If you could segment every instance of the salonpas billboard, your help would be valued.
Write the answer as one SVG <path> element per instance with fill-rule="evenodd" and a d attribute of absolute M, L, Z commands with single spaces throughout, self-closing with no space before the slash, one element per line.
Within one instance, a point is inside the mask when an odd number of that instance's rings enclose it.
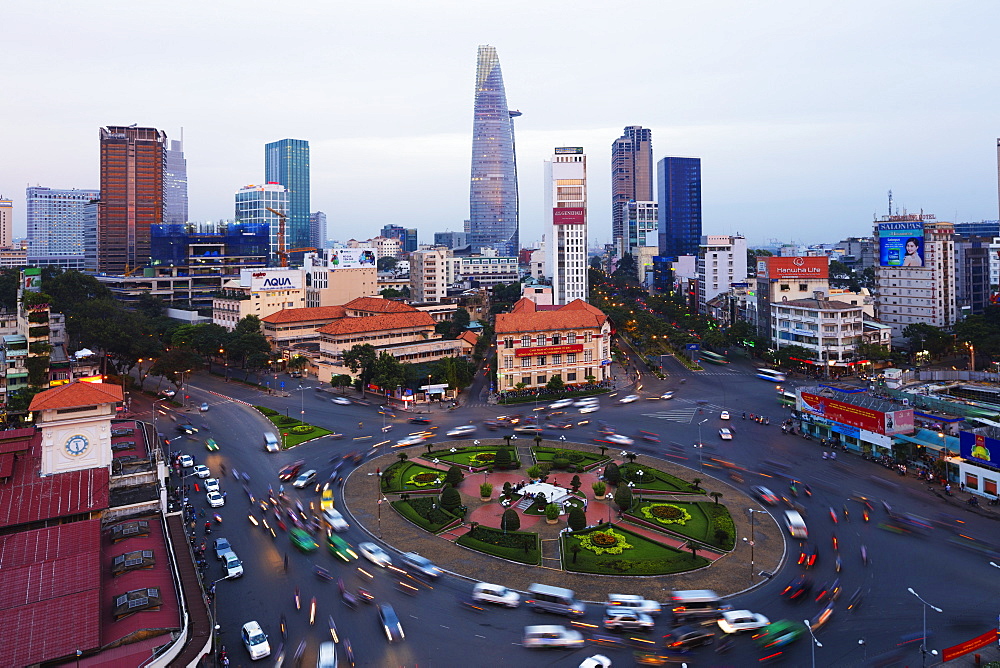
<path fill-rule="evenodd" d="M 250 287 L 252 292 L 258 292 L 282 290 L 295 290 L 302 289 L 304 282 L 304 272 L 300 269 L 258 269 L 254 270 L 241 270 L 241 285 Z"/>

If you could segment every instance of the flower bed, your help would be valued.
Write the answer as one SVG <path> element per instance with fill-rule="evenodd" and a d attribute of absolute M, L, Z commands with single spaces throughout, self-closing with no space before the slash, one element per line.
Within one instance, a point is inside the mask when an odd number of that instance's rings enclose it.
<path fill-rule="evenodd" d="M 331 434 L 330 430 L 320 427 L 303 423 L 296 419 L 286 417 L 264 407 L 257 407 L 278 429 L 283 449 L 289 449 L 307 441 Z"/>
<path fill-rule="evenodd" d="M 458 544 L 484 553 L 522 563 L 536 565 L 540 563 L 541 554 L 539 546 L 538 534 L 526 532 L 503 532 L 499 529 L 477 526 L 455 541 Z"/>
<path fill-rule="evenodd" d="M 691 514 L 686 510 L 676 505 L 670 504 L 650 503 L 643 506 L 640 510 L 640 514 L 647 519 L 666 525 L 683 525 L 693 518 Z"/>
<path fill-rule="evenodd" d="M 695 490 L 691 483 L 670 474 L 651 467 L 635 463 L 626 463 L 619 466 L 622 480 L 635 482 L 636 486 L 644 490 L 672 492 L 704 494 L 704 490 Z M 636 473 L 640 470 L 644 471 L 641 476 Z"/>
<path fill-rule="evenodd" d="M 432 490 L 440 487 L 443 483 L 445 472 L 434 469 L 407 460 L 393 463 L 383 471 L 380 482 L 382 491 L 387 493 L 427 490 Z"/>
<path fill-rule="evenodd" d="M 600 454 L 562 448 L 558 448 L 543 446 L 535 446 L 533 450 L 536 461 L 540 463 L 543 462 L 553 463 L 556 459 L 565 459 L 572 465 L 580 469 L 592 467 L 608 460 L 608 456 Z M 552 470 L 559 470 L 556 466 Z"/>
<path fill-rule="evenodd" d="M 454 453 L 450 449 L 440 450 L 435 450 L 420 456 L 424 459 L 429 461 L 435 459 L 464 467 L 483 468 L 493 466 L 498 446 L 473 446 L 462 448 L 456 448 Z M 513 448 L 510 448 L 511 453 L 513 456 Z"/>
<path fill-rule="evenodd" d="M 455 515 L 441 508 L 434 498 L 418 498 L 404 501 L 400 500 L 391 502 L 391 506 L 404 517 L 426 531 L 437 533 L 448 527 L 458 523 L 462 520 Z"/>
<path fill-rule="evenodd" d="M 577 532 L 562 533 L 562 552 L 563 568 L 568 571 L 610 575 L 657 575 L 678 573 L 700 568 L 710 563 L 707 559 L 655 542 L 621 527 L 604 524 Z M 578 544 L 581 548 L 575 554 L 571 547 Z"/>
<path fill-rule="evenodd" d="M 653 501 L 644 501 L 631 507 L 627 515 L 644 521 L 652 528 L 679 535 L 727 551 L 733 549 L 735 542 L 735 526 L 726 505 L 705 501 L 686 503 L 680 502 L 668 503 Z M 726 533 L 725 537 L 717 533 L 720 529 Z"/>

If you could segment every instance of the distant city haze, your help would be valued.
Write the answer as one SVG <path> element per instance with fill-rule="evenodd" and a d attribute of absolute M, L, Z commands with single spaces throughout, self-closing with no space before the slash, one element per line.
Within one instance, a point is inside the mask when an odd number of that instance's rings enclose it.
<path fill-rule="evenodd" d="M 265 183 L 263 146 L 288 137 L 309 142 L 310 210 L 327 214 L 328 239 L 372 238 L 386 224 L 418 229 L 421 243 L 442 231 L 462 232 L 470 213 L 470 163 L 478 45 L 489 44 L 498 50 L 508 106 L 523 113 L 516 121 L 520 246 L 534 247 L 545 225 L 543 163 L 557 146 L 582 146 L 588 157 L 588 243 L 612 241 L 611 145 L 628 125 L 651 129 L 653 158 L 700 157 L 703 234 L 744 234 L 752 248 L 773 241 L 814 243 L 870 234 L 873 216 L 888 214 L 887 190 L 893 190 L 894 209 L 929 212 L 953 222 L 997 219 L 998 69 L 992 51 L 1000 3 L 978 0 L 963 3 L 773 2 L 674 3 L 650 0 L 617 5 L 584 0 L 571 6 L 514 0 L 498 5 L 453 2 L 319 3 L 296 0 L 276 5 L 225 0 L 207 4 L 183 0 L 156 8 L 117 0 L 82 3 L 10 3 L 4 11 L 5 54 L 0 195 L 14 201 L 14 235 L 26 235 L 26 187 L 97 189 L 100 127 L 135 125 L 163 130 L 170 141 L 182 139 L 188 186 L 188 217 L 193 220 L 233 219 L 235 193 L 245 185 Z"/>

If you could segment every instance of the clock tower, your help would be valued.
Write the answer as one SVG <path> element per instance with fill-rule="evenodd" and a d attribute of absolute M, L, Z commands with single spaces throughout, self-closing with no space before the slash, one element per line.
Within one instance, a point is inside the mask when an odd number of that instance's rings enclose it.
<path fill-rule="evenodd" d="M 42 432 L 42 451 L 41 472 L 42 476 L 70 471 L 94 468 L 110 468 L 112 458 L 111 441 L 111 421 L 115 417 L 117 405 L 123 401 L 122 389 L 118 385 L 82 382 L 78 381 L 41 392 L 33 398 L 29 410 L 35 414 L 35 422 Z"/>

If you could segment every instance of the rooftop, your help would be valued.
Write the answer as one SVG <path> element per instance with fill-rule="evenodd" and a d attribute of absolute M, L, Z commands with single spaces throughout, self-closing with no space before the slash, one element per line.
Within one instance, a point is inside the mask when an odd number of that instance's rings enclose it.
<path fill-rule="evenodd" d="M 123 395 L 121 386 L 113 384 L 76 381 L 38 393 L 32 400 L 29 409 L 31 411 L 52 410 L 93 406 L 110 403 L 119 403 L 123 401 Z"/>
<path fill-rule="evenodd" d="M 855 310 L 859 311 L 863 309 L 863 305 L 854 305 L 835 300 L 829 300 L 825 299 L 821 300 L 813 299 L 800 299 L 783 302 L 772 302 L 772 306 L 788 306 L 821 310 Z"/>
<path fill-rule="evenodd" d="M 554 310 L 540 311 L 534 302 L 526 298 L 521 298 L 514 306 L 511 313 L 496 315 L 496 334 L 562 330 L 585 329 L 600 329 L 607 320 L 606 315 L 598 309 L 580 300 L 576 300 Z"/>
<path fill-rule="evenodd" d="M 389 313 L 411 313 L 417 310 L 408 304 L 398 301 L 374 297 L 359 297 L 343 305 L 344 309 L 386 314 Z"/>
<path fill-rule="evenodd" d="M 346 312 L 344 306 L 328 306 L 324 307 L 315 307 L 284 309 L 260 319 L 262 322 L 273 324 L 284 324 L 296 322 L 300 322 L 320 320 L 331 320 L 346 317 Z"/>
<path fill-rule="evenodd" d="M 364 317 L 351 317 L 339 319 L 318 329 L 317 332 L 321 334 L 337 335 L 374 332 L 398 329 L 416 328 L 433 330 L 435 323 L 432 317 L 426 313 L 415 311 L 410 312 L 394 313 Z"/>

